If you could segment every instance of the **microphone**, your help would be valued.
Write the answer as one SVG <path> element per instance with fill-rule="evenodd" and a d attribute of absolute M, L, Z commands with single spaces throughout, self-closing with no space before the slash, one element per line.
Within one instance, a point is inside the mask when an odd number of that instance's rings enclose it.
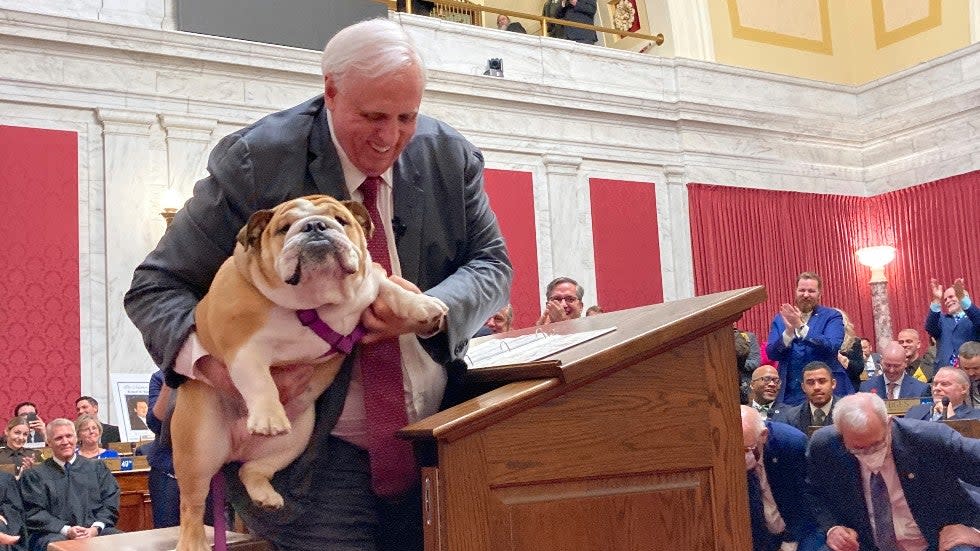
<path fill-rule="evenodd" d="M 942 399 L 942 410 L 940 415 L 939 420 L 947 420 L 947 410 L 950 402 L 949 398 L 944 396 Z"/>
<path fill-rule="evenodd" d="M 392 220 L 392 230 L 395 235 L 396 239 L 400 239 L 404 235 L 407 230 L 407 227 L 397 215 Z"/>

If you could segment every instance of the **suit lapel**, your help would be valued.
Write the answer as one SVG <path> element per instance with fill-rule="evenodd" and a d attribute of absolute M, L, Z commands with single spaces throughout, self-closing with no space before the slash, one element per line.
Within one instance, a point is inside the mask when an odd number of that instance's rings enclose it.
<path fill-rule="evenodd" d="M 393 168 L 393 180 L 394 225 L 396 237 L 396 244 L 403 279 L 419 283 L 420 258 L 422 227 L 422 209 L 425 191 L 414 182 L 422 181 L 420 172 L 407 154 L 403 153 L 396 162 Z"/>
<path fill-rule="evenodd" d="M 338 153 L 329 134 L 329 128 L 326 115 L 326 107 L 321 105 L 321 109 L 317 114 L 309 139 L 308 154 L 308 177 L 312 179 L 318 192 L 343 200 L 350 199 L 345 180 L 343 170 Z"/>

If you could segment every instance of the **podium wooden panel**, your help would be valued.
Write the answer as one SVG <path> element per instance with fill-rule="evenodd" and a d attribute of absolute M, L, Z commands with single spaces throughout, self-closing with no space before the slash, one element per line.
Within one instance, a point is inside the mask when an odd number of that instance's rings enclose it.
<path fill-rule="evenodd" d="M 429 459 L 423 474 L 426 550 L 477 551 L 615 551 L 722 550 L 751 549 L 738 399 L 738 382 L 731 325 L 745 310 L 765 300 L 765 290 L 755 287 L 548 325 L 548 332 L 569 333 L 615 326 L 618 330 L 548 357 L 561 362 L 561 377 L 513 382 L 405 428 L 401 435 L 414 439 L 420 457 Z M 500 338 L 534 331 L 530 329 L 504 334 Z"/>

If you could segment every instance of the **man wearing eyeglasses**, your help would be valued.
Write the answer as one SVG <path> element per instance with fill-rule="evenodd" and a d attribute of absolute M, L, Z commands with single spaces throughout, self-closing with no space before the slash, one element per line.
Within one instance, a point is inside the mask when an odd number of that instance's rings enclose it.
<path fill-rule="evenodd" d="M 818 530 L 816 522 L 804 501 L 804 482 L 806 435 L 794 428 L 784 424 L 769 422 L 753 408 L 742 405 L 741 410 L 742 429 L 748 485 L 750 517 L 753 539 L 753 551 L 806 551 L 818 549 L 823 543 L 822 533 Z"/>
<path fill-rule="evenodd" d="M 873 393 L 885 399 L 899 399 L 916 398 L 930 395 L 929 385 L 906 373 L 907 361 L 906 351 L 898 341 L 892 341 L 883 351 L 881 359 L 882 374 L 871 378 L 861 384 L 860 391 Z"/>
<path fill-rule="evenodd" d="M 576 281 L 568 277 L 559 277 L 550 282 L 546 287 L 546 301 L 542 314 L 535 324 L 540 326 L 555 322 L 578 318 L 582 315 L 584 290 Z"/>
<path fill-rule="evenodd" d="M 827 536 L 827 547 L 833 551 L 877 550 L 882 551 L 980 551 L 980 504 L 973 500 L 959 481 L 974 485 L 980 484 L 980 440 L 965 438 L 946 425 L 913 420 L 889 418 L 883 399 L 871 393 L 859 393 L 840 399 L 835 411 L 834 426 L 820 429 L 813 434 L 807 453 L 808 493 L 814 513 Z"/>
<path fill-rule="evenodd" d="M 750 392 L 750 406 L 761 414 L 767 419 L 771 419 L 775 414 L 780 413 L 775 401 L 778 394 L 781 383 L 778 373 L 774 367 L 767 365 L 759 367 L 753 371 L 749 388 Z"/>

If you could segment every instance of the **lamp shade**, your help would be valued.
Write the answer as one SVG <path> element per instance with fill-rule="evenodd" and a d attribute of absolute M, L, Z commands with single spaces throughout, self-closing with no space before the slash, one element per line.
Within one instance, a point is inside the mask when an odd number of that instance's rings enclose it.
<path fill-rule="evenodd" d="M 861 264 L 870 268 L 883 268 L 888 264 L 894 260 L 896 251 L 895 247 L 887 246 L 873 246 L 863 248 L 856 251 L 858 259 Z"/>

